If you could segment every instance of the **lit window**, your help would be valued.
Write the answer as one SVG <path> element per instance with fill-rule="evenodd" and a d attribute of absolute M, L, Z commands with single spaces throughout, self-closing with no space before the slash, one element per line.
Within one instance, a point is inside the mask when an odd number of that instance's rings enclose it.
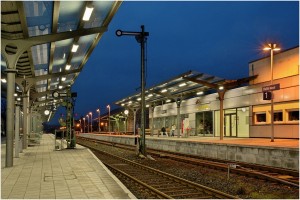
<path fill-rule="evenodd" d="M 291 110 L 289 111 L 288 112 L 288 121 L 299 121 L 299 110 Z"/>
<path fill-rule="evenodd" d="M 265 123 L 266 121 L 266 113 L 256 113 L 255 116 L 255 120 L 256 118 L 255 122 L 258 123 Z"/>

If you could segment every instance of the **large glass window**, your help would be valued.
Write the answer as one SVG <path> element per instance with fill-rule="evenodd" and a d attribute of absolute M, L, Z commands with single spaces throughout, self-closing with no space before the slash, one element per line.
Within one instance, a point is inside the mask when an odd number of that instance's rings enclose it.
<path fill-rule="evenodd" d="M 201 112 L 196 114 L 196 135 L 207 136 L 212 136 L 213 132 L 213 113 L 210 111 L 206 111 L 208 112 Z"/>

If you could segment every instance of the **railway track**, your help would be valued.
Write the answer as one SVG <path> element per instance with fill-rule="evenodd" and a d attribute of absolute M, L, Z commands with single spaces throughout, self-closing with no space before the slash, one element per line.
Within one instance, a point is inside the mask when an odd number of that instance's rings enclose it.
<path fill-rule="evenodd" d="M 230 173 L 234 173 L 242 175 L 251 177 L 279 183 L 287 185 L 293 187 L 299 188 L 299 172 L 294 170 L 285 169 L 267 166 L 240 162 L 232 162 L 227 160 L 223 160 L 211 158 L 205 158 L 197 156 L 183 154 L 151 149 L 148 148 L 147 152 L 151 155 L 156 156 L 162 157 L 174 160 L 192 164 L 216 169 L 226 171 L 230 170 Z M 116 147 L 134 151 L 136 150 L 136 147 L 131 145 L 126 145 L 114 143 L 92 139 L 80 137 L 78 139 L 91 141 L 108 145 L 112 145 Z M 232 168 L 233 165 L 236 168 Z"/>
<path fill-rule="evenodd" d="M 85 141 L 80 141 L 81 144 L 90 148 L 95 151 L 98 158 L 111 170 L 119 174 L 134 183 L 139 185 L 144 188 L 149 195 L 147 198 L 150 199 L 217 199 L 236 199 L 236 197 L 211 188 L 186 180 L 175 176 L 150 167 L 116 156 L 100 150 L 97 144 L 87 140 Z"/>

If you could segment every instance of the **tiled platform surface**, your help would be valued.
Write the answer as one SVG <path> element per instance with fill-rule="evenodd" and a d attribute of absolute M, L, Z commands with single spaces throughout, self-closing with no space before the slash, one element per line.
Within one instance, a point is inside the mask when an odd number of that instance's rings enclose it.
<path fill-rule="evenodd" d="M 77 144 L 76 149 L 66 149 L 59 151 L 54 151 L 54 142 L 53 135 L 49 134 L 44 134 L 41 140 L 41 144 L 33 147 L 29 147 L 21 152 L 19 158 L 14 158 L 14 167 L 5 168 L 5 145 L 1 145 L 1 199 L 135 199 L 134 195 L 86 148 Z"/>

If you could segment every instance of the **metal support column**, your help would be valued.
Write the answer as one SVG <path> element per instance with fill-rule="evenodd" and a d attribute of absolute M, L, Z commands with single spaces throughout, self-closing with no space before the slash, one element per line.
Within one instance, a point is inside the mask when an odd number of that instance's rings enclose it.
<path fill-rule="evenodd" d="M 181 124 L 180 115 L 180 110 L 181 100 L 179 97 L 176 101 L 177 107 L 177 128 L 176 126 L 177 132 L 177 136 L 179 139 L 180 135 Z"/>
<path fill-rule="evenodd" d="M 18 71 L 14 69 L 8 69 L 6 70 L 7 74 L 7 102 L 6 117 L 7 115 L 6 124 L 6 167 L 12 167 L 13 165 L 13 147 L 14 127 L 14 119 L 15 103 L 14 99 L 15 85 L 15 73 Z"/>
<path fill-rule="evenodd" d="M 223 140 L 224 130 L 224 118 L 223 103 L 224 99 L 225 91 L 219 91 L 218 94 L 219 94 L 220 106 L 220 140 Z"/>
<path fill-rule="evenodd" d="M 28 111 L 29 95 L 29 90 L 26 92 L 24 92 L 23 99 L 23 149 L 26 149 L 28 145 L 27 140 L 29 131 L 28 130 Z"/>
<path fill-rule="evenodd" d="M 17 102 L 15 106 L 15 157 L 18 158 L 19 156 L 20 149 L 19 142 L 20 138 L 19 134 L 20 126 L 20 107 Z"/>
<path fill-rule="evenodd" d="M 133 109 L 134 117 L 134 129 L 133 127 L 134 132 L 134 136 L 136 136 L 136 116 L 137 110 L 135 109 Z"/>
<path fill-rule="evenodd" d="M 152 105 L 151 108 L 151 136 L 155 135 L 154 134 L 154 105 Z"/>

